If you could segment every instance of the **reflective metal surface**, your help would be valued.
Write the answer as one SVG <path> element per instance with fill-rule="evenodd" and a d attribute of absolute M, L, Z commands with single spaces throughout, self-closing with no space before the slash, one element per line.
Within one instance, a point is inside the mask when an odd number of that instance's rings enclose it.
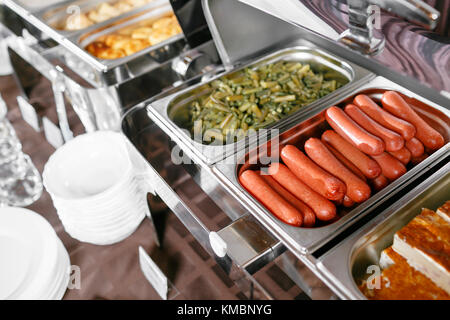
<path fill-rule="evenodd" d="M 42 32 L 63 46 L 70 52 L 88 65 L 100 72 L 106 72 L 125 64 L 138 56 L 144 55 L 149 52 L 158 48 L 164 47 L 165 44 L 175 41 L 176 39 L 167 40 L 155 46 L 150 47 L 139 52 L 132 56 L 114 60 L 101 60 L 94 57 L 84 50 L 80 42 L 82 38 L 89 34 L 100 31 L 105 32 L 110 29 L 112 30 L 117 29 L 119 25 L 128 24 L 141 19 L 145 16 L 146 18 L 150 18 L 163 12 L 167 13 L 172 11 L 168 0 L 155 0 L 138 10 L 138 12 L 132 11 L 106 21 L 90 26 L 83 30 L 71 31 L 63 31 L 55 29 L 49 22 L 49 16 L 51 16 L 51 11 L 56 9 L 61 10 L 67 10 L 68 5 L 78 5 L 75 1 L 66 2 L 61 9 L 58 5 L 42 8 L 37 11 L 17 3 L 15 0 L 5 0 L 5 5 L 12 9 L 24 19 L 32 24 Z"/>
<path fill-rule="evenodd" d="M 422 208 L 427 208 L 435 210 L 449 199 L 450 177 L 450 163 L 447 164 L 420 184 L 394 204 L 385 210 L 375 219 L 369 223 L 339 245 L 320 258 L 318 262 L 318 268 L 343 299 L 367 299 L 358 288 L 359 281 L 368 276 L 367 269 L 370 265 L 378 266 L 381 252 L 393 243 L 394 234 L 421 212 Z"/>
<path fill-rule="evenodd" d="M 439 11 L 420 0 L 347 0 L 349 19 L 349 29 L 342 33 L 339 40 L 347 46 L 364 54 L 375 55 L 379 53 L 384 49 L 385 43 L 385 38 L 382 32 L 374 30 L 373 15 L 378 13 L 374 9 L 382 8 L 401 16 L 414 23 L 425 27 L 431 29 L 435 28 L 440 17 Z"/>
<path fill-rule="evenodd" d="M 214 165 L 213 170 L 227 186 L 230 193 L 272 233 L 284 243 L 292 252 L 298 256 L 311 253 L 379 206 L 402 189 L 402 187 L 413 182 L 419 173 L 426 169 L 430 165 L 445 156 L 450 150 L 450 111 L 427 100 L 381 77 L 377 77 L 368 83 L 349 93 L 322 104 L 320 108 L 313 114 L 306 117 L 296 119 L 296 123 L 291 123 L 289 130 L 284 131 L 276 141 L 276 147 L 280 149 L 283 145 L 290 144 L 296 145 L 301 148 L 306 140 L 311 137 L 319 137 L 323 131 L 329 128 L 324 115 L 326 109 L 333 105 L 344 105 L 352 99 L 356 94 L 363 93 L 368 95 L 378 101 L 385 90 L 395 90 L 411 98 L 410 102 L 421 116 L 444 136 L 446 145 L 435 152 L 424 161 L 416 166 L 409 169 L 407 173 L 398 179 L 363 203 L 357 206 L 350 211 L 342 210 L 337 221 L 327 225 L 314 228 L 298 228 L 283 223 L 274 216 L 242 187 L 238 181 L 238 175 L 245 169 L 254 169 L 259 166 L 256 158 L 266 157 L 266 152 L 273 151 L 269 141 L 267 146 L 259 146 L 259 149 L 250 149 L 249 156 L 243 153 L 242 158 L 226 159 Z"/>
<path fill-rule="evenodd" d="M 328 1 L 316 0 L 286 0 L 276 6 L 277 11 L 273 9 L 273 1 L 263 0 L 239 0 L 242 2 L 276 17 L 290 25 L 297 27 L 299 33 L 304 33 L 305 38 L 325 47 L 331 52 L 357 63 L 374 72 L 382 75 L 397 83 L 401 83 L 409 89 L 417 92 L 431 100 L 436 101 L 439 97 L 433 98 L 429 91 L 421 88 L 423 86 L 434 89 L 439 92 L 443 90 L 450 92 L 450 79 L 447 71 L 450 57 L 448 54 L 450 47 L 448 40 L 448 17 L 449 3 L 445 1 L 422 1 L 433 5 L 433 7 L 440 10 L 442 20 L 435 33 L 400 18 L 411 10 L 401 10 L 400 17 L 393 15 L 383 9 L 376 11 L 369 22 L 376 23 L 375 30 L 379 33 L 383 33 L 386 41 L 384 49 L 377 56 L 366 56 L 355 50 L 351 50 L 343 44 L 337 41 L 341 33 L 348 29 L 349 14 L 346 0 L 332 0 Z M 396 7 L 398 3 L 401 9 L 407 3 L 412 3 L 417 1 L 394 1 L 386 1 Z M 374 5 L 385 1 L 373 0 Z M 420 11 L 417 6 L 412 11 L 416 13 Z M 230 32 L 236 33 L 236 29 Z M 362 3 L 365 1 L 354 1 Z M 419 87 L 416 82 L 420 82 Z"/>
<path fill-rule="evenodd" d="M 328 54 L 323 50 L 305 41 L 299 40 L 289 43 L 285 49 L 279 48 L 272 53 L 261 58 L 256 61 L 232 70 L 227 75 L 247 67 L 254 68 L 281 60 L 296 61 L 310 64 L 313 70 L 327 73 L 330 78 L 342 81 L 348 81 L 348 84 L 304 107 L 295 113 L 266 128 L 280 129 L 286 123 L 334 97 L 344 90 L 354 86 L 371 76 L 369 72 L 349 62 Z M 211 164 L 243 149 L 248 142 L 246 138 L 242 140 L 222 146 L 214 145 L 206 145 L 193 139 L 185 125 L 189 116 L 189 106 L 192 101 L 208 93 L 208 87 L 203 83 L 180 92 L 176 94 L 154 102 L 148 108 L 149 116 L 162 127 L 180 137 L 183 149 L 187 148 L 195 152 L 202 162 Z M 220 74 L 208 81 L 210 82 L 224 75 Z"/>

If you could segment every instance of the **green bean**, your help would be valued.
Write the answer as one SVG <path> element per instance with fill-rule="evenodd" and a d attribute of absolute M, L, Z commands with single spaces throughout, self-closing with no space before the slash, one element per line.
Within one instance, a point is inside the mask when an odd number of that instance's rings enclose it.
<path fill-rule="evenodd" d="M 295 95 L 287 95 L 285 96 L 273 97 L 273 101 L 276 102 L 293 101 L 297 100 Z"/>
<path fill-rule="evenodd" d="M 210 93 L 201 96 L 190 104 L 189 118 L 190 128 L 193 133 L 203 132 L 205 142 L 229 140 L 230 135 L 234 135 L 233 141 L 244 136 L 253 130 L 257 130 L 277 121 L 284 117 L 297 111 L 301 108 L 341 87 L 345 82 L 338 78 L 334 79 L 334 73 L 315 72 L 309 64 L 303 64 L 299 62 L 281 60 L 274 63 L 263 65 L 253 69 L 247 68 L 237 72 L 213 81 L 206 86 Z"/>
<path fill-rule="evenodd" d="M 243 100 L 243 95 L 230 95 L 232 96 L 227 96 L 226 99 L 228 101 L 239 101 Z"/>

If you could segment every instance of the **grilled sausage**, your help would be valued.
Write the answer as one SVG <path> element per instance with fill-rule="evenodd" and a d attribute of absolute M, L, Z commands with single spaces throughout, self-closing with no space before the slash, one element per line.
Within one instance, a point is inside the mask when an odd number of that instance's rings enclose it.
<path fill-rule="evenodd" d="M 347 208 L 351 207 L 356 203 L 346 195 L 344 198 L 343 203 L 342 203 L 344 207 L 348 207 Z"/>
<path fill-rule="evenodd" d="M 361 108 L 361 110 L 365 113 L 371 118 L 377 122 L 381 125 L 399 134 L 407 141 L 414 137 L 416 129 L 413 125 L 406 121 L 395 116 L 383 109 L 376 103 L 372 99 L 365 95 L 357 95 L 354 99 L 354 104 Z"/>
<path fill-rule="evenodd" d="M 362 128 L 356 123 L 340 108 L 334 106 L 326 110 L 325 116 L 327 121 L 330 125 L 337 133 L 350 142 L 363 152 L 370 155 L 377 155 L 382 153 L 385 149 L 384 142 L 379 138 L 374 136 Z"/>
<path fill-rule="evenodd" d="M 405 143 L 405 147 L 409 150 L 412 156 L 412 157 L 417 158 L 423 155 L 425 151 L 424 145 L 416 138 L 414 136 L 413 138 Z"/>
<path fill-rule="evenodd" d="M 375 178 L 381 174 L 381 169 L 377 162 L 372 159 L 366 155 L 342 137 L 332 130 L 326 130 L 322 135 L 322 140 L 337 150 L 346 158 L 352 163 L 359 169 L 360 169 L 365 176 L 370 179 Z"/>
<path fill-rule="evenodd" d="M 315 191 L 330 200 L 342 200 L 346 192 L 346 185 L 340 180 L 327 172 L 317 165 L 302 152 L 299 149 L 292 145 L 287 145 L 281 149 L 281 157 L 283 161 L 292 172 L 301 180 Z"/>
<path fill-rule="evenodd" d="M 371 189 L 364 181 L 359 178 L 343 165 L 325 146 L 320 139 L 314 138 L 309 138 L 305 144 L 305 151 L 310 158 L 320 166 L 343 181 L 344 181 L 347 187 L 347 191 L 346 195 L 355 202 L 360 203 L 368 199 L 371 194 Z"/>
<path fill-rule="evenodd" d="M 328 221 L 332 219 L 336 216 L 336 206 L 331 202 L 313 190 L 294 175 L 285 165 L 277 163 L 269 165 L 269 174 L 279 183 L 285 188 L 309 206 L 314 212 L 317 218 L 324 221 Z"/>
<path fill-rule="evenodd" d="M 391 155 L 385 152 L 380 155 L 374 156 L 372 156 L 378 163 L 382 169 L 382 174 L 387 178 L 392 181 L 395 180 L 407 172 L 406 168 L 403 164 L 403 163 L 398 160 Z"/>
<path fill-rule="evenodd" d="M 239 177 L 240 182 L 252 195 L 272 212 L 276 216 L 281 220 L 286 223 L 297 227 L 301 226 L 303 222 L 303 218 L 302 214 L 280 195 L 267 184 L 259 174 L 251 170 L 246 170 Z"/>
<path fill-rule="evenodd" d="M 385 145 L 386 151 L 391 152 L 400 150 L 404 146 L 405 140 L 399 134 L 384 127 L 372 119 L 363 112 L 355 105 L 349 104 L 344 109 L 347 114 L 358 124 L 364 129 L 375 136 L 383 140 Z"/>
<path fill-rule="evenodd" d="M 303 214 L 303 227 L 310 227 L 314 226 L 316 218 L 315 214 L 312 209 L 308 206 L 302 201 L 296 197 L 282 186 L 274 179 L 269 175 L 265 174 L 261 174 L 261 176 L 269 186 L 273 189 L 292 205 Z"/>
<path fill-rule="evenodd" d="M 395 152 L 389 152 L 390 154 L 400 161 L 405 165 L 406 165 L 410 162 L 411 158 L 411 152 L 405 147 Z"/>
<path fill-rule="evenodd" d="M 413 124 L 416 128 L 416 132 L 415 137 L 421 141 L 426 147 L 432 150 L 436 150 L 442 147 L 445 142 L 443 136 L 418 115 L 408 103 L 395 91 L 386 91 L 382 97 L 382 103 L 384 108 L 391 113 L 400 118 Z"/>
<path fill-rule="evenodd" d="M 341 162 L 351 171 L 360 178 L 366 182 L 366 178 L 360 169 L 357 167 L 349 160 L 345 157 L 338 151 L 329 144 L 327 143 L 322 139 L 322 141 L 325 145 L 333 154 L 337 159 Z"/>
<path fill-rule="evenodd" d="M 375 192 L 377 192 L 381 190 L 386 187 L 389 183 L 389 180 L 382 174 L 380 175 L 374 179 L 369 180 L 369 182 Z"/>

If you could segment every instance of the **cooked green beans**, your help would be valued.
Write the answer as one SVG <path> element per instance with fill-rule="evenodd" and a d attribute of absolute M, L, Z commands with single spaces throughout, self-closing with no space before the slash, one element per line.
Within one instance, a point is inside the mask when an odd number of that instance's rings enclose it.
<path fill-rule="evenodd" d="M 197 137 L 201 130 L 203 141 L 208 143 L 217 140 L 224 142 L 230 134 L 240 138 L 244 136 L 248 130 L 257 130 L 273 123 L 339 88 L 345 83 L 332 79 L 326 79 L 326 75 L 321 72 L 314 72 L 308 63 L 303 65 L 299 62 L 283 60 L 262 66 L 257 69 L 248 68 L 213 81 L 208 85 L 212 92 L 206 97 L 199 98 L 190 105 L 190 115 L 191 129 Z"/>

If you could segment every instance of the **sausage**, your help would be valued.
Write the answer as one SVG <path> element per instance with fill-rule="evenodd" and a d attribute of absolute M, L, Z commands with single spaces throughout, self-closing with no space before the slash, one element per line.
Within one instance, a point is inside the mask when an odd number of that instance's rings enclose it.
<path fill-rule="evenodd" d="M 382 169 L 382 174 L 387 178 L 392 181 L 395 180 L 401 176 L 406 173 L 407 170 L 403 163 L 398 160 L 391 155 L 385 152 L 380 155 L 374 156 L 372 156 L 378 163 Z"/>
<path fill-rule="evenodd" d="M 330 201 L 313 190 L 294 175 L 285 165 L 278 163 L 274 163 L 269 166 L 268 172 L 271 176 L 286 189 L 309 206 L 314 212 L 317 218 L 324 221 L 328 221 L 334 218 L 337 214 L 335 205 Z"/>
<path fill-rule="evenodd" d="M 405 147 L 395 152 L 389 152 L 391 155 L 400 161 L 405 165 L 406 165 L 410 162 L 411 158 L 411 152 Z"/>
<path fill-rule="evenodd" d="M 343 200 L 343 206 L 348 208 L 353 206 L 356 203 L 346 195 Z"/>
<path fill-rule="evenodd" d="M 404 99 L 395 91 L 386 91 L 382 97 L 382 104 L 385 109 L 395 115 L 413 124 L 416 128 L 416 132 L 415 137 L 421 141 L 426 147 L 432 150 L 436 150 L 442 147 L 445 142 L 443 136 L 422 119 Z"/>
<path fill-rule="evenodd" d="M 412 156 L 412 157 L 417 158 L 423 155 L 425 151 L 424 148 L 424 146 L 417 138 L 413 137 L 413 138 L 405 143 L 405 147 L 409 150 Z"/>
<path fill-rule="evenodd" d="M 411 162 L 414 166 L 425 160 L 429 155 L 427 153 L 423 153 L 421 156 L 417 157 L 412 157 Z"/>
<path fill-rule="evenodd" d="M 416 128 L 410 123 L 393 115 L 382 108 L 370 98 L 366 95 L 359 94 L 355 97 L 353 101 L 359 108 L 371 118 L 383 126 L 399 134 L 407 141 L 414 137 L 416 133 Z"/>
<path fill-rule="evenodd" d="M 274 179 L 270 175 L 264 174 L 259 175 L 264 179 L 266 183 L 286 200 L 298 210 L 302 213 L 303 217 L 303 227 L 310 227 L 314 226 L 316 218 L 315 214 L 312 209 L 299 199 L 297 198 L 291 193 L 282 186 Z"/>
<path fill-rule="evenodd" d="M 377 192 L 381 190 L 386 187 L 389 183 L 389 180 L 382 174 L 377 177 L 377 178 L 369 180 L 370 184 L 375 192 Z"/>
<path fill-rule="evenodd" d="M 371 194 L 371 189 L 364 181 L 359 178 L 343 165 L 325 146 L 320 139 L 314 138 L 309 138 L 305 144 L 305 151 L 310 158 L 320 166 L 343 181 L 344 181 L 347 187 L 347 191 L 346 195 L 352 200 L 357 203 L 361 203 L 369 198 Z"/>
<path fill-rule="evenodd" d="M 333 154 L 337 159 L 341 162 L 351 171 L 360 178 L 366 182 L 366 178 L 360 169 L 359 169 L 349 160 L 345 157 L 338 151 L 322 139 L 322 141 L 325 145 Z"/>
<path fill-rule="evenodd" d="M 347 114 L 358 124 L 364 129 L 375 136 L 380 138 L 384 141 L 385 147 L 387 152 L 397 151 L 404 147 L 405 140 L 399 134 L 384 127 L 372 119 L 363 112 L 356 105 L 348 104 L 344 109 Z"/>
<path fill-rule="evenodd" d="M 281 157 L 283 161 L 292 172 L 301 180 L 315 191 L 330 200 L 342 200 L 346 193 L 346 185 L 340 180 L 327 172 L 317 165 L 302 152 L 299 149 L 292 145 L 287 145 L 281 149 Z"/>
<path fill-rule="evenodd" d="M 364 153 L 371 155 L 377 155 L 382 153 L 385 149 L 384 142 L 379 138 L 371 134 L 362 128 L 356 123 L 340 108 L 333 106 L 326 110 L 325 115 L 327 121 L 336 132 L 353 144 Z"/>
<path fill-rule="evenodd" d="M 322 135 L 322 140 L 337 150 L 346 158 L 358 168 L 369 179 L 374 178 L 381 174 L 381 169 L 377 162 L 372 159 L 366 155 L 357 148 L 350 143 L 332 130 L 326 130 Z"/>
<path fill-rule="evenodd" d="M 297 227 L 301 226 L 303 222 L 303 218 L 302 214 L 280 195 L 267 184 L 259 174 L 251 170 L 246 170 L 239 177 L 240 182 L 252 195 L 272 212 L 276 216 L 281 220 L 286 223 Z"/>

